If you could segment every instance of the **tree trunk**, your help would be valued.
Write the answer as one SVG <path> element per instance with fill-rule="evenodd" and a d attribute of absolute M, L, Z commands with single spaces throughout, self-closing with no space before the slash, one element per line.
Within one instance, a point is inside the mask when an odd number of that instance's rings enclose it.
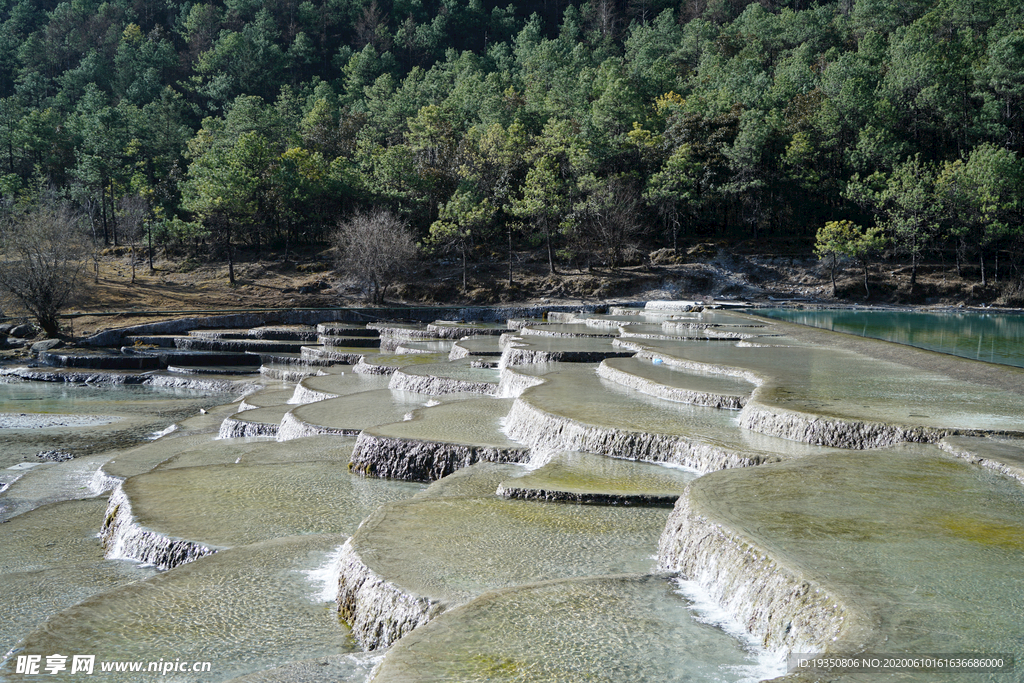
<path fill-rule="evenodd" d="M 106 196 L 101 187 L 101 220 L 103 228 L 103 242 L 104 246 L 110 245 L 107 220 L 106 201 Z"/>
<path fill-rule="evenodd" d="M 554 265 L 552 243 L 550 229 L 546 227 L 545 231 L 546 243 L 549 266 L 549 274 L 556 274 L 557 272 Z"/>
<path fill-rule="evenodd" d="M 461 246 L 462 266 L 462 293 L 467 294 L 467 246 L 464 240 Z"/>
<path fill-rule="evenodd" d="M 118 247 L 117 222 L 114 198 L 112 180 L 108 181 L 110 209 L 110 218 L 111 230 L 113 241 L 113 246 Z"/>
<path fill-rule="evenodd" d="M 863 282 L 865 290 L 865 297 L 866 299 L 870 297 L 870 292 L 868 284 L 868 264 L 865 260 L 863 263 L 862 261 L 863 271 Z"/>
<path fill-rule="evenodd" d="M 984 251 L 979 251 L 979 258 L 981 273 L 981 283 L 982 287 L 987 286 L 987 281 L 985 267 Z"/>
<path fill-rule="evenodd" d="M 41 315 L 37 317 L 37 321 L 44 332 L 47 338 L 55 338 L 59 336 L 59 325 L 56 315 Z"/>
<path fill-rule="evenodd" d="M 224 226 L 227 251 L 229 274 L 229 284 L 235 284 L 235 278 L 233 265 L 233 248 L 232 244 L 230 222 L 225 220 Z"/>
<path fill-rule="evenodd" d="M 916 285 L 916 281 L 918 269 L 918 264 L 919 258 L 917 253 L 914 253 L 912 257 L 912 269 L 910 281 L 910 293 L 913 293 Z"/>
<path fill-rule="evenodd" d="M 837 295 L 836 273 L 837 261 L 837 256 L 834 251 L 832 254 L 831 270 L 832 292 L 832 296 L 834 299 Z"/>
<path fill-rule="evenodd" d="M 508 286 L 513 287 L 513 250 L 512 229 L 510 224 L 508 228 Z"/>

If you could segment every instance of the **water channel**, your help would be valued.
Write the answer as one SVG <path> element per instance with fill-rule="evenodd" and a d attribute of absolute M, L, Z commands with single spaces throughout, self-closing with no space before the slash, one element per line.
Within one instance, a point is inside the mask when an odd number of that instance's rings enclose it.
<path fill-rule="evenodd" d="M 787 681 L 1024 681 L 1024 371 L 745 314 L 660 302 L 654 306 L 486 323 L 323 325 L 318 329 L 204 330 L 172 340 L 196 365 L 144 372 L 5 368 L 0 380 L 0 615 L 0 681 L 29 681 L 50 674 L 72 680 L 314 683 L 324 681 L 762 681 L 788 675 Z M 893 671 L 824 674 L 788 668 L 792 653 L 859 654 L 975 653 L 1017 658 L 1009 672 Z M 238 355 L 252 335 L 263 367 L 215 366 L 218 347 Z M 93 657 L 94 674 L 71 673 L 75 656 Z M 76 456 L 61 463 L 36 457 L 47 450 Z"/>

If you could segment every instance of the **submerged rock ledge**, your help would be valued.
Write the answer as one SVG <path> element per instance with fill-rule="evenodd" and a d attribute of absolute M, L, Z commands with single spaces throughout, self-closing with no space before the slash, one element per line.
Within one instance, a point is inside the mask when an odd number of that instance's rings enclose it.
<path fill-rule="evenodd" d="M 938 447 L 948 453 L 978 466 L 998 472 L 1002 475 L 1016 480 L 1024 485 L 1024 449 L 978 437 L 953 437 L 944 439 L 936 443 Z"/>
<path fill-rule="evenodd" d="M 123 491 L 123 483 L 110 494 L 104 522 L 100 534 L 107 559 L 130 559 L 162 569 L 170 569 L 215 553 L 220 549 L 195 542 L 181 539 L 173 539 L 165 535 L 145 528 L 135 522 L 128 495 Z"/>
<path fill-rule="evenodd" d="M 356 640 L 364 650 L 375 650 L 385 648 L 417 627 L 426 623 L 446 609 L 446 605 L 428 598 L 414 595 L 383 579 L 365 564 L 349 538 L 344 545 L 339 557 L 338 610 L 340 618 L 348 623 Z"/>
<path fill-rule="evenodd" d="M 497 496 L 513 499 L 591 505 L 607 505 L 649 507 L 673 507 L 678 499 L 677 495 L 620 494 L 589 492 L 579 492 L 551 489 L 541 489 L 510 486 L 502 482 L 495 492 Z"/>
<path fill-rule="evenodd" d="M 597 373 L 600 377 L 645 394 L 668 400 L 684 403 L 720 409 L 739 410 L 746 404 L 747 396 L 732 396 L 707 392 L 692 390 L 660 384 L 651 380 L 620 370 L 602 362 L 597 369 Z"/>
<path fill-rule="evenodd" d="M 496 446 L 472 445 L 392 437 L 375 434 L 370 431 L 363 431 L 359 435 L 349 463 L 350 470 L 363 474 L 386 478 L 414 481 L 435 481 L 460 469 L 482 461 L 501 463 L 524 463 L 530 459 L 529 448 L 504 448 Z"/>

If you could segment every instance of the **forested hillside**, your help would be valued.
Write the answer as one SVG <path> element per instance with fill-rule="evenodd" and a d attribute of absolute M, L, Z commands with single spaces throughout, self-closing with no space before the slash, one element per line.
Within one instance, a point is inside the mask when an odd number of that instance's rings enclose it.
<path fill-rule="evenodd" d="M 1024 180 L 1024 6 L 1016 0 L 846 0 L 812 3 L 801 0 L 595 0 L 577 5 L 561 0 L 525 0 L 504 6 L 481 0 L 221 0 L 206 3 L 169 0 L 2 0 L 0 35 L 0 190 L 8 213 L 46 197 L 67 199 L 86 215 L 96 244 L 149 243 L 184 255 L 219 254 L 231 243 L 256 250 L 325 243 L 339 222 L 359 210 L 384 206 L 407 220 L 428 250 L 496 259 L 524 245 L 541 250 L 551 267 L 624 264 L 637 251 L 708 238 L 794 244 L 809 253 L 817 231 L 829 220 L 881 227 L 894 253 L 914 264 L 934 254 L 1020 277 Z"/>

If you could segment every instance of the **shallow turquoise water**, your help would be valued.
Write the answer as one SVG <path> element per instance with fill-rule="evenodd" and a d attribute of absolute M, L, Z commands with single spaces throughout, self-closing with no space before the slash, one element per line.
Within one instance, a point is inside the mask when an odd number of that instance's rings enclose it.
<path fill-rule="evenodd" d="M 862 310 L 816 310 L 763 309 L 750 312 L 757 315 L 872 338 L 885 340 L 987 362 L 1024 367 L 1024 315 L 1008 313 L 964 312 L 925 312 Z"/>

